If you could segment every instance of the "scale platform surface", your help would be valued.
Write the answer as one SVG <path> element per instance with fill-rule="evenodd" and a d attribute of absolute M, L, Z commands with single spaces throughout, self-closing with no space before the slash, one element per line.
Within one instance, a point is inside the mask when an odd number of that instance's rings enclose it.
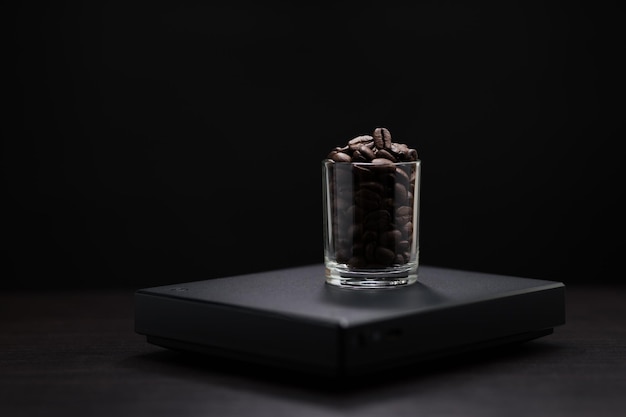
<path fill-rule="evenodd" d="M 139 289 L 134 292 L 136 333 L 145 335 L 148 343 L 170 349 L 203 353 L 327 376 L 353 376 L 387 369 L 433 358 L 506 344 L 524 342 L 553 333 L 555 326 L 565 325 L 565 286 L 562 282 L 517 277 L 420 265 L 417 284 L 390 289 L 344 289 L 325 284 L 324 265 L 316 264 L 277 270 Z"/>

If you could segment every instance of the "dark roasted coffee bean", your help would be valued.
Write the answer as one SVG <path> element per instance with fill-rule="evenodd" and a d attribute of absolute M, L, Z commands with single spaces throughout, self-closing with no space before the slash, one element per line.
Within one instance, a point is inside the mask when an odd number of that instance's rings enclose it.
<path fill-rule="evenodd" d="M 371 180 L 375 177 L 374 173 L 371 168 L 367 165 L 354 165 L 353 170 L 355 177 L 361 181 L 367 181 Z"/>
<path fill-rule="evenodd" d="M 388 223 L 391 223 L 391 214 L 386 210 L 372 210 L 365 215 L 365 222 L 367 223 L 371 221 L 374 222 L 380 221 L 378 220 L 383 219 Z"/>
<path fill-rule="evenodd" d="M 374 131 L 373 136 L 375 145 L 377 149 L 383 149 L 384 147 L 384 140 L 381 128 L 376 128 Z"/>
<path fill-rule="evenodd" d="M 377 209 L 380 205 L 380 196 L 376 193 L 370 190 L 366 189 L 360 189 L 354 193 L 354 204 L 358 207 L 368 211 L 373 209 Z"/>
<path fill-rule="evenodd" d="M 413 223 L 410 221 L 409 221 L 402 226 L 401 230 L 404 236 L 408 237 L 412 236 L 413 230 Z"/>
<path fill-rule="evenodd" d="M 350 258 L 350 251 L 345 249 L 346 248 L 338 248 L 336 251 L 335 255 L 336 257 L 336 261 L 340 263 L 347 263 Z"/>
<path fill-rule="evenodd" d="M 352 161 L 355 162 L 366 162 L 370 161 L 358 150 L 355 150 L 352 155 Z"/>
<path fill-rule="evenodd" d="M 408 223 L 408 222 L 412 221 L 412 216 L 410 215 L 407 215 L 403 216 L 396 216 L 394 219 L 394 223 L 395 223 L 397 227 L 401 227 Z"/>
<path fill-rule="evenodd" d="M 398 227 L 402 227 L 403 226 L 409 222 L 413 221 L 412 220 L 413 215 L 412 208 L 407 206 L 400 206 L 396 211 L 394 222 Z"/>
<path fill-rule="evenodd" d="M 383 209 L 388 211 L 392 214 L 395 206 L 395 202 L 393 198 L 386 198 L 382 200 L 380 205 L 381 209 Z"/>
<path fill-rule="evenodd" d="M 385 193 L 385 189 L 384 185 L 379 182 L 373 181 L 367 181 L 365 182 L 361 182 L 360 185 L 361 189 L 366 189 L 370 190 L 374 192 L 378 195 L 381 196 Z"/>
<path fill-rule="evenodd" d="M 375 210 L 366 215 L 364 221 L 364 226 L 366 230 L 370 230 L 378 232 L 390 230 L 392 226 L 391 217 L 388 211 L 384 210 Z"/>
<path fill-rule="evenodd" d="M 403 168 L 397 166 L 396 171 L 396 179 L 400 182 L 406 187 L 408 188 L 410 186 L 410 182 L 411 182 L 409 174 L 407 174 Z"/>
<path fill-rule="evenodd" d="M 352 255 L 355 256 L 364 256 L 365 250 L 364 245 L 360 243 L 356 242 L 352 247 Z"/>
<path fill-rule="evenodd" d="M 361 221 L 364 217 L 364 210 L 354 205 L 351 205 L 351 206 L 347 208 L 345 212 L 347 216 L 353 220 L 354 221 Z"/>
<path fill-rule="evenodd" d="M 390 265 L 392 264 L 394 260 L 396 255 L 395 252 L 389 249 L 384 247 L 378 246 L 375 251 L 375 260 L 379 262 L 384 265 Z"/>
<path fill-rule="evenodd" d="M 364 268 L 367 264 L 367 262 L 365 258 L 361 256 L 354 256 L 348 261 L 348 265 L 352 268 Z"/>
<path fill-rule="evenodd" d="M 380 234 L 379 243 L 383 246 L 392 249 L 394 249 L 402 239 L 402 232 L 396 229 L 393 229 Z"/>
<path fill-rule="evenodd" d="M 397 247 L 398 251 L 403 252 L 408 251 L 410 244 L 407 240 L 403 240 L 399 242 L 398 241 Z"/>
<path fill-rule="evenodd" d="M 365 244 L 372 242 L 374 242 L 378 240 L 378 233 L 374 231 L 368 230 L 366 230 L 363 234 L 362 238 L 362 242 Z"/>
<path fill-rule="evenodd" d="M 376 157 L 379 158 L 384 158 L 389 160 L 392 162 L 396 162 L 397 160 L 390 152 L 384 149 L 379 149 L 376 153 Z"/>
<path fill-rule="evenodd" d="M 375 145 L 378 149 L 389 148 L 391 147 L 391 135 L 388 129 L 384 128 L 376 128 L 373 133 L 373 137 Z"/>
<path fill-rule="evenodd" d="M 350 162 L 352 161 L 351 157 L 347 154 L 343 152 L 336 152 L 330 156 L 330 160 L 331 159 L 337 162 Z"/>
<path fill-rule="evenodd" d="M 397 216 L 401 216 L 412 215 L 413 211 L 413 208 L 409 206 L 401 206 L 397 208 L 396 213 Z"/>
<path fill-rule="evenodd" d="M 397 181 L 394 185 L 394 193 L 396 202 L 400 203 L 401 204 L 406 202 L 407 198 L 407 190 L 405 186 L 398 182 Z"/>
<path fill-rule="evenodd" d="M 372 262 L 376 260 L 376 252 L 377 246 L 375 242 L 369 242 L 365 247 L 365 257 L 368 261 Z"/>
<path fill-rule="evenodd" d="M 331 152 L 331 153 L 340 152 L 345 152 L 349 150 L 349 148 L 346 144 L 346 146 L 340 147 L 339 146 L 334 148 Z"/>
<path fill-rule="evenodd" d="M 374 166 L 375 165 L 378 170 L 382 169 L 386 172 L 391 172 L 395 171 L 395 167 L 393 162 L 387 159 L 383 158 L 376 158 L 371 161 L 371 162 Z"/>
<path fill-rule="evenodd" d="M 377 157 L 376 156 L 374 152 L 370 147 L 365 145 L 360 145 L 362 146 L 359 146 L 358 150 L 366 159 L 370 161 Z"/>
<path fill-rule="evenodd" d="M 409 148 L 406 144 L 402 144 L 393 142 L 389 150 L 393 154 L 399 159 L 403 161 L 405 161 L 408 156 L 409 150 Z"/>
<path fill-rule="evenodd" d="M 351 150 L 356 150 L 363 144 L 373 141 L 373 137 L 369 135 L 361 135 L 363 136 L 358 136 L 352 139 L 348 142 L 348 145 Z"/>
<path fill-rule="evenodd" d="M 335 206 L 338 210 L 342 211 L 347 209 L 352 205 L 351 201 L 345 198 L 337 197 L 335 200 Z"/>
<path fill-rule="evenodd" d="M 383 137 L 384 141 L 384 148 L 387 149 L 391 148 L 392 140 L 392 139 L 391 135 L 388 129 L 384 128 L 382 128 Z"/>

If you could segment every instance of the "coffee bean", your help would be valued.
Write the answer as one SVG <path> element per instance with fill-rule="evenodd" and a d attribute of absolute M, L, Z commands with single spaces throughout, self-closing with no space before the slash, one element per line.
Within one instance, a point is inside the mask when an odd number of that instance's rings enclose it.
<path fill-rule="evenodd" d="M 401 144 L 393 142 L 390 147 L 389 151 L 393 154 L 399 159 L 404 161 L 407 157 L 408 159 L 409 147 L 405 144 Z"/>
<path fill-rule="evenodd" d="M 361 145 L 358 149 L 358 152 L 369 161 L 373 160 L 376 156 L 374 152 L 370 147 L 365 145 Z"/>
<path fill-rule="evenodd" d="M 406 187 L 402 184 L 398 182 L 397 181 L 394 185 L 395 197 L 396 201 L 403 203 L 407 200 L 407 191 Z"/>
<path fill-rule="evenodd" d="M 371 161 L 372 164 L 376 166 L 377 169 L 381 169 L 385 172 L 391 172 L 395 171 L 395 167 L 393 162 L 388 159 L 384 158 L 376 158 Z"/>
<path fill-rule="evenodd" d="M 361 243 L 355 243 L 352 247 L 352 255 L 354 256 L 358 256 L 363 257 L 365 252 L 365 249 L 363 244 Z"/>
<path fill-rule="evenodd" d="M 378 233 L 375 231 L 369 230 L 365 230 L 362 237 L 362 241 L 365 245 L 366 244 L 377 241 L 378 237 Z"/>
<path fill-rule="evenodd" d="M 390 211 L 388 212 L 393 213 L 395 205 L 395 202 L 393 198 L 386 198 L 381 201 L 380 207 L 385 210 Z"/>
<path fill-rule="evenodd" d="M 359 190 L 354 193 L 354 204 L 358 207 L 366 211 L 369 211 L 373 209 L 377 209 L 380 205 L 380 196 L 376 193 L 365 188 Z"/>
<path fill-rule="evenodd" d="M 412 215 L 407 215 L 405 216 L 396 216 L 395 218 L 395 222 L 394 222 L 396 226 L 401 228 L 402 227 L 406 224 L 412 220 Z"/>
<path fill-rule="evenodd" d="M 409 248 L 410 247 L 410 243 L 406 240 L 401 240 L 397 245 L 397 249 L 402 253 L 406 252 Z"/>
<path fill-rule="evenodd" d="M 345 263 L 349 261 L 350 257 L 349 251 L 348 251 L 344 248 L 340 248 L 335 251 L 335 253 L 336 261 L 340 263 Z"/>
<path fill-rule="evenodd" d="M 358 136 L 352 139 L 348 142 L 348 146 L 352 151 L 356 150 L 363 144 L 365 144 L 369 142 L 373 142 L 373 137 L 369 135 L 361 135 L 363 136 Z"/>
<path fill-rule="evenodd" d="M 373 137 L 375 145 L 378 149 L 391 148 L 391 135 L 388 129 L 384 128 L 376 128 L 373 133 Z"/>
<path fill-rule="evenodd" d="M 360 268 L 364 268 L 367 264 L 367 262 L 364 257 L 360 256 L 354 256 L 349 259 L 348 264 L 351 268 L 356 268 L 356 269 Z"/>
<path fill-rule="evenodd" d="M 396 177 L 395 175 L 396 180 L 402 183 L 405 187 L 409 188 L 410 186 L 411 180 L 409 174 L 407 174 L 403 168 L 397 166 L 396 171 Z"/>
<path fill-rule="evenodd" d="M 409 206 L 399 206 L 396 211 L 396 215 L 399 216 L 412 215 L 413 211 L 413 208 Z"/>
<path fill-rule="evenodd" d="M 359 150 L 355 150 L 352 156 L 352 161 L 355 162 L 367 162 L 370 160 L 364 156 Z"/>
<path fill-rule="evenodd" d="M 376 261 L 376 254 L 377 244 L 374 242 L 368 242 L 365 247 L 365 257 L 368 261 L 372 262 Z"/>
<path fill-rule="evenodd" d="M 402 239 L 402 232 L 396 229 L 393 229 L 380 234 L 379 242 L 381 245 L 393 250 L 398 244 Z"/>
<path fill-rule="evenodd" d="M 408 221 L 402 226 L 401 231 L 403 235 L 407 237 L 411 237 L 413 232 L 413 223 L 410 221 Z"/>
<path fill-rule="evenodd" d="M 379 158 L 383 158 L 387 159 L 392 162 L 396 162 L 397 160 L 390 152 L 384 149 L 379 149 L 376 153 L 376 157 Z"/>
<path fill-rule="evenodd" d="M 359 221 L 363 220 L 364 216 L 364 209 L 360 208 L 355 205 L 352 205 L 345 210 L 346 215 L 354 221 Z"/>
<path fill-rule="evenodd" d="M 335 206 L 338 210 L 342 211 L 345 210 L 352 205 L 352 202 L 345 198 L 339 197 L 335 199 Z"/>
<path fill-rule="evenodd" d="M 334 152 L 336 153 L 332 154 L 330 159 L 331 159 L 337 162 L 351 162 L 352 160 L 352 158 L 347 154 L 343 152 Z"/>
<path fill-rule="evenodd" d="M 380 196 L 384 195 L 385 190 L 385 186 L 379 182 L 375 181 L 366 181 L 360 183 L 360 188 L 363 189 L 367 189 L 372 191 L 378 195 Z"/>
<path fill-rule="evenodd" d="M 370 230 L 378 232 L 390 230 L 392 222 L 391 220 L 391 216 L 387 210 L 376 210 L 374 211 L 370 211 L 365 217 L 364 222 L 364 226 L 366 230 Z"/>
<path fill-rule="evenodd" d="M 366 181 L 373 180 L 376 176 L 370 165 L 366 165 L 354 164 L 353 167 L 353 173 L 356 180 L 361 181 Z"/>
<path fill-rule="evenodd" d="M 380 246 L 378 246 L 375 251 L 375 260 L 379 262 L 384 265 L 391 265 L 396 257 L 396 254 L 391 250 L 387 248 Z"/>

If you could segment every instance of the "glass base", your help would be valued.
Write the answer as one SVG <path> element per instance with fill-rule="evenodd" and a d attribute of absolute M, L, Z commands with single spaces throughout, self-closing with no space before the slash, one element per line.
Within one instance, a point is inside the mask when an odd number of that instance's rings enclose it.
<path fill-rule="evenodd" d="M 417 270 L 417 264 L 408 264 L 378 269 L 359 269 L 351 268 L 344 264 L 330 262 L 326 264 L 326 283 L 339 287 L 355 289 L 370 289 L 395 288 L 409 285 L 415 283 L 418 277 Z"/>

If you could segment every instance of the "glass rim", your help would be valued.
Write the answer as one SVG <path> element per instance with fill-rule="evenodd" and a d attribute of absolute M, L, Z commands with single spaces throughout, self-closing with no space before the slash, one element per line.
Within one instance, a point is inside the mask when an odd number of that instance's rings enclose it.
<path fill-rule="evenodd" d="M 355 162 L 339 162 L 329 158 L 326 158 L 321 162 L 326 165 L 330 163 L 345 166 L 350 166 L 348 165 L 357 166 L 372 166 L 377 167 L 386 166 L 383 164 L 377 164 L 370 162 L 363 162 L 359 161 Z M 422 162 L 419 158 L 413 161 L 405 161 L 395 162 L 389 161 L 391 165 L 397 166 L 417 164 Z"/>

